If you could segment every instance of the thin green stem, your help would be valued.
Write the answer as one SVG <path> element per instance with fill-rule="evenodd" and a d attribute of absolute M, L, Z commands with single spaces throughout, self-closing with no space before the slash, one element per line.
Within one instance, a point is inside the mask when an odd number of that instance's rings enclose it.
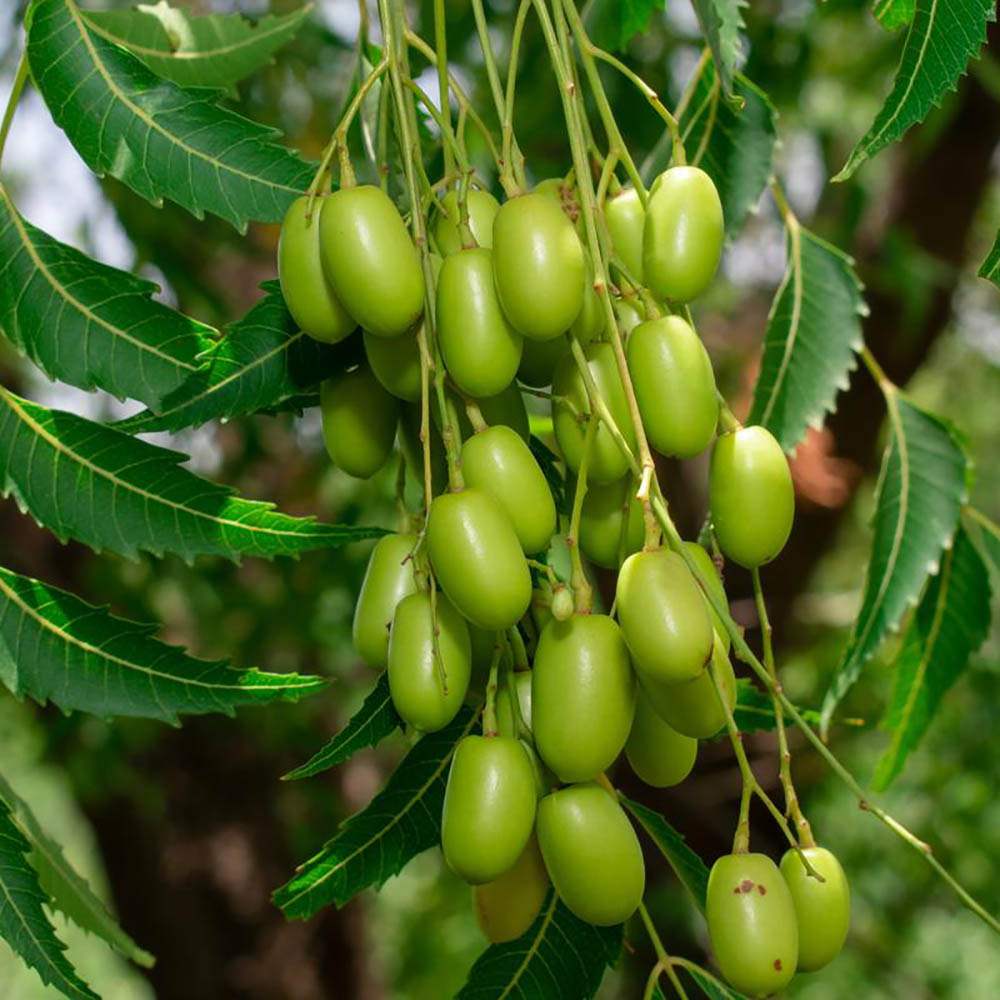
<path fill-rule="evenodd" d="M 403 83 L 415 94 L 439 127 L 442 137 L 447 161 L 457 161 L 460 169 L 466 173 L 469 169 L 468 161 L 464 150 L 459 146 L 451 128 L 450 121 L 441 114 L 429 97 L 416 82 L 409 78 L 404 78 Z M 451 176 L 454 172 L 454 162 L 445 165 L 445 176 Z"/>
<path fill-rule="evenodd" d="M 496 736 L 498 732 L 498 725 L 496 709 L 496 698 L 498 690 L 498 675 L 499 665 L 503 649 L 501 638 L 501 633 L 497 632 L 493 655 L 491 661 L 488 678 L 482 727 L 484 736 Z"/>
<path fill-rule="evenodd" d="M 12 88 L 0 127 L 0 157 L 1 159 L 17 106 L 30 72 L 29 66 L 26 54 L 22 54 L 18 66 L 13 83 Z"/>
<path fill-rule="evenodd" d="M 687 995 L 673 968 L 674 961 L 667 952 L 659 936 L 649 913 L 644 903 L 640 902 L 638 911 L 658 957 L 660 967 L 667 975 L 675 989 L 680 1000 L 688 1000 Z"/>
<path fill-rule="evenodd" d="M 592 605 L 592 589 L 586 576 L 580 552 L 579 533 L 583 502 L 587 491 L 587 471 L 598 424 L 597 420 L 592 414 L 587 421 L 580 463 L 577 471 L 576 486 L 568 534 L 566 541 L 570 551 L 571 563 L 571 587 L 573 591 L 575 610 L 580 613 L 590 613 Z"/>
<path fill-rule="evenodd" d="M 502 162 L 509 167 L 522 190 L 526 187 L 523 166 L 523 157 L 518 149 L 514 135 L 513 118 L 520 45 L 527 15 L 530 9 L 532 0 L 521 0 L 514 23 L 508 65 L 507 82 L 502 123 Z"/>
<path fill-rule="evenodd" d="M 434 22 L 440 106 L 440 116 L 442 120 L 442 135 L 451 134 L 450 103 L 448 72 L 447 41 L 445 11 L 445 0 L 434 0 Z M 444 173 L 449 176 L 455 167 L 452 161 L 453 152 L 447 142 L 444 148 Z"/>

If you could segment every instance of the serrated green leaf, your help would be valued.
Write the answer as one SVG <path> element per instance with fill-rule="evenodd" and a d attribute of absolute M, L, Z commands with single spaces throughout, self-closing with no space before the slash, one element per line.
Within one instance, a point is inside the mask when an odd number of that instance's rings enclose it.
<path fill-rule="evenodd" d="M 137 399 L 155 409 L 202 366 L 199 354 L 210 347 L 216 331 L 150 298 L 157 286 L 127 272 L 103 265 L 31 225 L 19 215 L 4 186 L 0 186 L 0 326 L 10 341 L 50 377 L 87 390 L 99 387 L 119 398 Z"/>
<path fill-rule="evenodd" d="M 268 15 L 253 21 L 238 13 L 197 15 L 161 0 L 154 5 L 139 5 L 131 10 L 87 11 L 84 15 L 92 32 L 109 41 L 126 47 L 155 73 L 182 86 L 228 88 L 272 61 L 273 53 L 292 38 L 312 8 L 312 3 L 284 15 Z"/>
<path fill-rule="evenodd" d="M 18 699 L 27 695 L 41 705 L 51 701 L 65 711 L 83 711 L 103 717 L 128 716 L 152 718 L 177 725 L 179 714 L 233 713 L 237 706 L 264 704 L 277 700 L 296 700 L 323 687 L 326 681 L 317 677 L 234 669 L 225 661 L 196 660 L 179 648 L 165 644 L 151 636 L 158 626 L 138 623 L 113 616 L 106 608 L 93 606 L 65 591 L 0 567 L 0 680 Z"/>
<path fill-rule="evenodd" d="M 705 912 L 709 871 L 702 860 L 687 844 L 684 837 L 669 824 L 667 820 L 658 813 L 620 794 L 620 800 L 648 834 L 661 852 L 701 912 Z"/>
<path fill-rule="evenodd" d="M 889 383 L 885 388 L 890 434 L 882 465 L 876 499 L 872 552 L 867 570 L 862 605 L 846 650 L 827 691 L 822 710 L 822 727 L 825 734 L 838 704 L 857 679 L 863 668 L 885 637 L 897 628 L 903 616 L 920 595 L 928 575 L 937 571 L 939 557 L 954 533 L 966 492 L 967 460 L 950 424 L 916 406 Z"/>
<path fill-rule="evenodd" d="M 359 750 L 377 745 L 380 741 L 402 725 L 402 721 L 393 705 L 389 689 L 388 674 L 384 671 L 359 710 L 330 742 L 304 764 L 285 775 L 283 780 L 292 780 L 310 777 L 347 760 Z"/>
<path fill-rule="evenodd" d="M 759 687 L 750 679 L 745 677 L 737 679 L 737 701 L 734 711 L 734 719 L 741 732 L 771 731 L 777 726 L 770 695 Z M 815 725 L 820 722 L 819 712 L 797 706 L 798 712 L 809 725 Z M 729 738 L 723 729 L 719 738 Z"/>
<path fill-rule="evenodd" d="M 1000 527 L 976 509 L 968 507 L 964 511 L 968 529 L 981 555 L 986 559 L 996 572 L 1000 574 Z"/>
<path fill-rule="evenodd" d="M 728 98 L 734 94 L 734 80 L 742 55 L 742 42 L 741 33 L 745 28 L 741 10 L 748 5 L 746 0 L 691 0 L 703 34 L 712 55 L 713 62 L 721 80 L 724 93 Z"/>
<path fill-rule="evenodd" d="M 747 1000 L 746 996 L 724 983 L 704 969 L 692 962 L 681 960 L 678 964 L 700 990 L 702 994 L 712 1000 Z"/>
<path fill-rule="evenodd" d="M 744 104 L 739 110 L 723 99 L 714 66 L 709 62 L 698 79 L 681 117 L 681 132 L 689 162 L 702 168 L 711 176 L 720 194 L 727 236 L 733 238 L 742 228 L 748 215 L 756 206 L 771 177 L 773 154 L 776 142 L 776 112 L 767 95 L 743 75 L 735 77 L 734 93 Z M 669 133 L 665 133 L 643 165 L 643 173 L 647 181 L 669 165 L 672 149 Z"/>
<path fill-rule="evenodd" d="M 299 868 L 293 878 L 273 894 L 274 903 L 290 918 L 308 918 L 327 905 L 341 906 L 364 889 L 372 886 L 379 887 L 390 877 L 396 874 L 416 855 L 438 843 L 444 794 L 451 759 L 458 742 L 472 731 L 477 722 L 477 714 L 464 706 L 456 719 L 441 731 L 422 736 L 393 773 L 386 786 L 363 811 L 349 818 L 323 849 Z"/>
<path fill-rule="evenodd" d="M 985 640 L 990 628 L 991 610 L 991 590 L 988 570 L 962 527 L 956 533 L 951 549 L 943 556 L 938 574 L 931 579 L 911 621 L 900 653 L 896 660 L 892 695 L 881 725 L 892 733 L 891 745 L 878 763 L 873 781 L 875 790 L 884 790 L 902 770 L 908 755 L 917 745 L 928 727 L 941 700 L 967 666 L 971 656 Z"/>
<path fill-rule="evenodd" d="M 79 977 L 65 955 L 65 946 L 59 939 L 43 908 L 49 899 L 40 887 L 37 873 L 27 860 L 31 846 L 14 823 L 9 805 L 0 797 L 0 936 L 25 963 L 37 972 L 43 983 L 50 985 L 73 1000 L 101 1000 Z"/>
<path fill-rule="evenodd" d="M 538 917 L 523 937 L 514 941 L 489 947 L 475 962 L 456 1000 L 590 1000 L 596 993 L 606 970 L 617 962 L 622 948 L 622 926 L 596 927 L 577 919 L 564 905 L 555 892 L 551 891 Z"/>
<path fill-rule="evenodd" d="M 996 21 L 996 0 L 916 0 L 915 10 L 892 89 L 870 129 L 854 148 L 845 166 L 832 180 L 847 180 L 864 161 L 899 139 L 914 125 L 922 121 L 934 105 L 939 104 L 944 95 L 955 88 L 970 59 L 977 55 L 985 41 L 988 22 Z"/>
<path fill-rule="evenodd" d="M 595 0 L 587 4 L 584 13 L 586 31 L 592 42 L 601 48 L 623 52 L 632 38 L 647 31 L 653 13 L 664 8 L 664 0 Z"/>
<path fill-rule="evenodd" d="M 146 968 L 152 967 L 155 961 L 154 957 L 140 947 L 128 936 L 87 883 L 67 861 L 60 846 L 44 832 L 25 801 L 23 801 L 0 774 L 0 799 L 6 802 L 11 811 L 10 819 L 30 846 L 29 862 L 36 871 L 42 891 L 48 895 L 48 905 L 57 909 L 83 929 L 99 937 L 125 957 Z"/>
<path fill-rule="evenodd" d="M 999 230 L 996 239 L 989 253 L 978 271 L 978 276 L 982 277 L 990 281 L 1000 289 L 1000 232 Z"/>
<path fill-rule="evenodd" d="M 178 466 L 187 457 L 69 413 L 48 409 L 23 399 L 0 387 L 0 494 L 13 495 L 21 507 L 62 540 L 73 538 L 97 550 L 108 549 L 133 559 L 140 550 L 158 555 L 169 551 L 188 559 L 208 553 L 235 559 L 244 554 L 268 558 L 341 545 L 387 533 L 383 529 L 324 524 L 310 517 L 294 517 L 275 511 L 270 504 L 238 498 L 230 488 L 217 485 Z"/>
<path fill-rule="evenodd" d="M 275 142 L 277 133 L 217 105 L 218 91 L 183 88 L 160 78 L 126 50 L 89 31 L 75 0 L 37 0 L 30 21 L 27 50 L 32 76 L 51 113 L 89 167 L 100 176 L 111 175 L 154 204 L 168 197 L 201 219 L 206 211 L 219 215 L 243 232 L 249 221 L 277 222 L 310 182 L 314 168 Z"/>
<path fill-rule="evenodd" d="M 855 355 L 863 345 L 861 318 L 868 312 L 851 258 L 793 221 L 787 235 L 787 271 L 772 303 L 753 402 L 747 423 L 766 426 L 786 452 L 792 453 L 810 427 L 820 427 L 827 414 L 834 411 L 837 393 L 848 387 L 850 373 L 856 366 Z"/>
<path fill-rule="evenodd" d="M 145 411 L 115 424 L 115 428 L 132 433 L 172 430 L 201 425 L 213 419 L 225 419 L 257 412 L 278 410 L 291 400 L 303 401 L 307 391 L 358 359 L 359 345 L 356 338 L 333 345 L 318 342 L 299 330 L 284 304 L 277 281 L 267 281 L 261 287 L 267 294 L 198 359 L 204 367 L 170 395 L 155 412 Z"/>
<path fill-rule="evenodd" d="M 875 0 L 873 7 L 873 13 L 876 19 L 888 30 L 893 31 L 911 22 L 914 16 L 916 7 L 916 0 Z"/>

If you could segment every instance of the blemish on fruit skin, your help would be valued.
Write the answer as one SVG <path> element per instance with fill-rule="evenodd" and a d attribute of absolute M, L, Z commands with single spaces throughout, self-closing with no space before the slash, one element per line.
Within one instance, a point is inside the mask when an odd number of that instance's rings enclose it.
<path fill-rule="evenodd" d="M 754 887 L 754 883 L 748 879 L 741 882 L 741 888 L 742 892 L 747 893 L 751 893 Z"/>
<path fill-rule="evenodd" d="M 775 962 L 773 964 L 775 971 L 782 971 L 782 963 L 779 957 L 773 961 Z"/>
<path fill-rule="evenodd" d="M 762 884 L 758 884 L 757 888 L 760 895 L 762 896 L 766 895 L 767 891 L 766 887 Z"/>

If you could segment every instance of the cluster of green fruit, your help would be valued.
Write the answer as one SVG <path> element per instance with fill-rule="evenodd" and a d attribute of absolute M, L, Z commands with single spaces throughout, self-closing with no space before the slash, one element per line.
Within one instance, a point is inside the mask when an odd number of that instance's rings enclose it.
<path fill-rule="evenodd" d="M 721 553 L 743 567 L 756 568 L 777 556 L 791 531 L 794 502 L 788 464 L 776 440 L 760 426 L 718 433 L 720 406 L 711 361 L 682 308 L 707 288 L 719 265 L 724 235 L 720 197 L 707 173 L 680 165 L 659 176 L 644 207 L 634 190 L 620 190 L 598 207 L 622 277 L 603 299 L 581 237 L 573 186 L 554 179 L 500 205 L 487 190 L 449 191 L 433 208 L 427 269 L 394 203 L 378 186 L 353 186 L 291 206 L 282 229 L 278 270 L 287 307 L 303 330 L 322 341 L 339 342 L 361 327 L 366 361 L 322 385 L 324 439 L 333 462 L 353 476 L 370 477 L 388 461 L 395 439 L 417 479 L 423 482 L 425 445 L 434 466 L 426 521 L 375 544 L 352 623 L 357 652 L 373 668 L 387 670 L 394 707 L 412 729 L 431 733 L 449 724 L 467 699 L 485 705 L 482 735 L 467 735 L 454 752 L 443 808 L 441 845 L 449 867 L 472 885 L 477 920 L 493 942 L 515 939 L 534 921 L 551 882 L 571 912 L 594 925 L 620 924 L 638 909 L 645 883 L 644 859 L 634 830 L 603 774 L 624 751 L 636 775 L 654 787 L 677 785 L 693 768 L 699 740 L 718 734 L 736 702 L 729 634 L 706 595 L 723 608 L 727 600 L 715 561 L 698 543 L 684 543 L 708 588 L 703 590 L 680 553 L 664 548 L 648 527 L 621 437 L 635 454 L 637 444 L 626 384 L 608 330 L 613 319 L 622 334 L 629 378 L 648 443 L 660 454 L 690 459 L 711 446 L 711 522 Z M 762 855 L 731 855 L 716 863 L 709 892 L 709 927 L 720 967 L 733 984 L 756 996 L 781 987 L 798 967 L 817 967 L 839 950 L 847 920 L 847 886 L 832 854 L 816 855 L 827 882 L 801 878 L 801 859 L 793 852 L 778 869 Z M 618 570 L 615 616 L 591 612 L 529 558 L 546 552 L 560 525 L 550 486 L 528 443 L 528 420 L 520 386 L 550 389 L 554 441 L 569 472 L 582 479 L 578 549 L 599 567 Z M 435 348 L 448 378 L 430 443 L 419 440 L 423 396 Z M 603 418 L 588 427 L 596 392 Z"/>

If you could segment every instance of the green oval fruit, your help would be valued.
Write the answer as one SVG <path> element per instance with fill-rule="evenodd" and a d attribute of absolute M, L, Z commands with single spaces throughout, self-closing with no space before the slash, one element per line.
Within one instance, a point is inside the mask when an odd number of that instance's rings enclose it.
<path fill-rule="evenodd" d="M 657 297 L 679 302 L 689 302 L 702 294 L 713 279 L 720 261 L 725 233 L 721 201 L 713 181 L 704 171 L 692 166 L 675 166 L 661 174 L 654 185 L 648 200 L 643 239 L 643 268 L 646 284 Z"/>
<path fill-rule="evenodd" d="M 627 188 L 605 202 L 604 215 L 615 253 L 619 256 L 632 277 L 641 285 L 644 283 L 643 266 L 643 238 L 646 213 L 635 189 Z"/>
<path fill-rule="evenodd" d="M 564 335 L 548 341 L 523 340 L 523 351 L 517 374 L 518 380 L 528 386 L 535 388 L 540 388 L 551 385 L 555 369 L 558 363 L 570 350 L 569 336 Z"/>
<path fill-rule="evenodd" d="M 324 272 L 338 299 L 349 313 L 364 329 L 377 336 L 394 337 L 406 332 L 417 320 L 424 307 L 424 283 L 419 256 L 396 206 L 381 188 L 369 184 L 338 190 L 325 199 L 320 219 L 321 257 Z"/>
<path fill-rule="evenodd" d="M 749 853 L 720 856 L 711 869 L 707 894 L 707 921 L 712 947 L 718 967 L 732 986 L 751 997 L 763 997 L 782 990 L 791 980 L 796 970 L 798 949 L 798 933 L 792 896 L 780 872 L 771 859 L 764 854 Z"/>
<path fill-rule="evenodd" d="M 502 629 L 513 625 L 526 613 L 531 597 L 531 580 L 529 570 L 513 526 L 498 502 L 481 490 L 466 489 L 459 492 L 442 494 L 432 501 L 426 527 L 426 546 L 435 577 L 456 608 L 472 623 L 486 629 Z"/>
<path fill-rule="evenodd" d="M 729 559 L 749 569 L 768 563 L 780 553 L 790 534 L 794 516 L 794 491 L 788 464 L 781 447 L 769 431 L 758 425 L 723 434 L 716 442 L 712 455 L 710 469 L 710 503 L 713 526 L 721 549 Z"/>
<path fill-rule="evenodd" d="M 377 337 L 363 330 L 363 339 L 365 354 L 372 371 L 379 383 L 392 395 L 407 402 L 418 402 L 421 397 L 421 360 L 419 344 L 415 335 L 405 334 L 397 338 Z"/>
<path fill-rule="evenodd" d="M 847 878 L 836 856 L 824 847 L 804 847 L 803 852 L 815 870 L 826 880 L 822 883 L 808 874 L 797 851 L 790 849 L 782 859 L 780 869 L 788 886 L 796 912 L 799 938 L 798 972 L 816 971 L 831 962 L 841 951 L 848 933 L 850 918 L 850 896 Z"/>
<path fill-rule="evenodd" d="M 504 311 L 513 327 L 524 336 L 538 340 L 549 340 L 559 336 L 569 329 L 582 308 L 585 268 L 583 249 L 570 221 L 555 202 L 544 195 L 527 194 L 512 199 L 501 206 L 494 221 L 493 238 L 493 261 L 497 291 Z"/>
<path fill-rule="evenodd" d="M 312 219 L 305 218 L 309 198 L 300 197 L 290 205 L 282 224 L 278 247 L 278 271 L 282 294 L 289 311 L 299 328 L 318 341 L 333 343 L 345 339 L 358 325 L 343 307 L 326 279 L 322 269 L 320 254 L 320 212 L 322 200 L 315 201 Z"/>
<path fill-rule="evenodd" d="M 447 257 L 441 272 L 437 293 L 438 338 L 444 362 L 454 382 L 466 394 L 476 397 L 493 396 L 507 388 L 515 377 L 521 358 L 523 339 L 507 321 L 495 292 L 491 250 L 470 248 Z"/>
<path fill-rule="evenodd" d="M 462 469 L 467 485 L 487 493 L 497 501 L 509 518 L 524 552 L 530 554 L 540 552 L 547 547 L 557 525 L 556 510 L 550 489 L 543 473 L 527 444 L 509 427 L 498 425 L 474 435 L 465 442 L 462 451 Z"/>
<path fill-rule="evenodd" d="M 696 678 L 702 673 L 712 652 L 713 630 L 701 591 L 681 557 L 675 553 L 662 549 L 635 553 L 626 560 L 620 572 L 617 587 L 617 608 L 619 620 L 631 653 L 636 671 L 643 683 L 649 685 L 676 684 Z"/>
<path fill-rule="evenodd" d="M 569 909 L 581 920 L 601 927 L 622 923 L 634 913 L 642 899 L 645 883 L 645 871 L 641 849 L 632 825 L 615 799 L 602 786 L 589 782 L 564 788 L 543 798 L 538 806 L 537 835 L 547 870 L 556 890 Z"/>
<path fill-rule="evenodd" d="M 409 473 L 422 489 L 424 482 L 424 463 L 423 446 L 419 436 L 421 423 L 421 410 L 419 405 L 404 405 L 401 410 L 398 428 L 398 439 Z M 447 487 L 447 465 L 442 440 L 433 423 L 430 428 L 430 439 L 432 495 L 437 495 Z"/>
<path fill-rule="evenodd" d="M 644 519 L 641 505 L 635 497 L 634 481 L 628 476 L 616 483 L 607 484 L 589 483 L 581 508 L 579 542 L 581 551 L 595 564 L 606 569 L 617 569 L 626 557 L 642 548 L 644 537 Z"/>
<path fill-rule="evenodd" d="M 669 685 L 647 682 L 645 689 L 648 699 L 662 719 L 681 734 L 697 739 L 706 739 L 716 734 L 725 726 L 726 718 L 715 687 L 710 670 L 704 670 L 697 678 L 678 684 Z M 730 711 L 734 709 L 736 701 L 736 681 L 731 662 L 717 634 L 713 638 L 713 667 L 719 676 Z"/>
<path fill-rule="evenodd" d="M 470 640 L 466 623 L 443 594 L 436 594 L 437 648 L 440 655 L 440 665 L 436 659 L 430 593 L 417 592 L 402 599 L 397 606 L 390 632 L 388 655 L 388 673 L 390 692 L 396 710 L 406 723 L 423 732 L 436 732 L 452 721 L 462 705 L 470 679 Z M 444 668 L 447 690 L 443 687 L 440 667 Z"/>
<path fill-rule="evenodd" d="M 626 755 L 635 774 L 648 785 L 660 788 L 671 787 L 683 781 L 692 770 L 697 754 L 697 740 L 681 734 L 661 718 L 651 704 L 644 692 L 640 690 L 637 698 L 635 716 L 625 748 Z"/>
<path fill-rule="evenodd" d="M 650 444 L 663 455 L 692 458 L 707 448 L 715 435 L 719 412 L 719 405 L 714 374 L 709 356 L 698 336 L 685 320 L 677 316 L 667 316 L 639 324 L 630 334 L 627 351 L 629 368 L 641 416 Z"/>
<path fill-rule="evenodd" d="M 728 600 L 718 568 L 710 555 L 701 545 L 693 541 L 685 541 L 683 545 L 709 582 L 709 591 L 724 608 L 728 608 Z M 717 636 L 723 644 L 725 652 L 729 652 L 731 645 L 731 639 L 724 623 L 703 592 L 708 610 Z"/>
<path fill-rule="evenodd" d="M 374 669 L 384 669 L 388 663 L 389 632 L 396 607 L 403 598 L 417 591 L 412 555 L 417 543 L 417 537 L 408 533 L 384 536 L 377 541 L 368 563 L 359 594 L 352 623 L 352 635 L 355 648 L 363 661 Z"/>
<path fill-rule="evenodd" d="M 565 621 L 551 620 L 539 638 L 532 673 L 533 734 L 539 755 L 563 782 L 583 781 L 595 777 L 611 765 L 620 753 L 628 737 L 635 710 L 635 681 L 625 640 L 618 625 L 607 615 L 577 614 Z"/>
<path fill-rule="evenodd" d="M 463 249 L 462 240 L 458 228 L 460 215 L 458 193 L 454 190 L 447 192 L 439 204 L 435 220 L 435 238 L 439 251 L 446 256 L 457 253 Z M 467 203 L 471 232 L 478 246 L 486 248 L 492 247 L 493 222 L 499 207 L 499 203 L 490 192 L 479 189 L 469 189 L 467 197 Z"/>
<path fill-rule="evenodd" d="M 512 737 L 472 735 L 462 739 L 455 751 L 448 775 L 442 814 L 442 849 L 448 867 L 468 883 L 481 884 L 495 880 L 513 867 L 525 849 L 533 829 L 537 802 L 534 773 L 529 758 L 520 742 Z"/>
<path fill-rule="evenodd" d="M 569 404 L 557 401 L 553 403 L 553 420 L 556 439 L 566 463 L 573 472 L 578 471 L 583 452 L 585 427 L 578 421 L 573 406 L 578 414 L 587 412 L 586 388 L 573 356 L 569 353 L 558 363 L 552 383 L 553 393 L 568 400 Z M 634 453 L 636 444 L 624 388 L 621 381 L 613 348 L 608 343 L 592 343 L 584 348 L 589 370 L 618 428 Z M 628 470 L 628 463 L 605 426 L 601 423 L 596 432 L 588 461 L 588 479 L 598 483 L 609 483 L 621 480 Z"/>
<path fill-rule="evenodd" d="M 624 338 L 627 339 L 636 326 L 646 321 L 646 312 L 641 302 L 635 298 L 620 298 L 614 300 L 614 306 L 618 322 L 619 329 Z"/>
<path fill-rule="evenodd" d="M 581 309 L 571 328 L 571 335 L 582 343 L 589 343 L 603 334 L 607 325 L 603 302 L 594 285 L 595 279 L 592 265 L 589 255 L 585 254 L 586 270 L 583 288 L 583 297 Z"/>
<path fill-rule="evenodd" d="M 545 178 L 532 187 L 532 193 L 549 198 L 561 204 L 564 198 L 565 181 L 562 177 Z"/>
<path fill-rule="evenodd" d="M 378 383 L 367 365 L 360 366 L 322 383 L 320 395 L 323 435 L 328 454 L 337 467 L 357 478 L 369 478 L 384 465 L 392 450 L 399 414 L 399 402 Z"/>
<path fill-rule="evenodd" d="M 504 943 L 518 939 L 530 928 L 538 915 L 548 892 L 549 880 L 536 837 L 533 833 L 521 856 L 512 868 L 494 881 L 472 888 L 473 907 L 477 924 L 491 943 Z"/>

